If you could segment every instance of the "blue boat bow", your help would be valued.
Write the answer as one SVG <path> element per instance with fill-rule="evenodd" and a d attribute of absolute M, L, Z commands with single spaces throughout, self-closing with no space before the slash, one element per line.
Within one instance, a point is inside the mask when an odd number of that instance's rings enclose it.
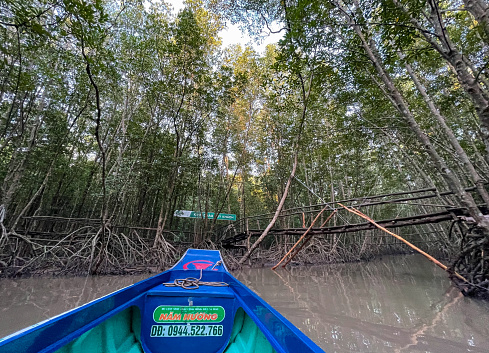
<path fill-rule="evenodd" d="M 0 353 L 7 352 L 44 352 L 74 353 L 85 352 L 136 353 L 183 352 L 215 353 L 260 352 L 324 352 L 319 347 L 279 313 L 229 273 L 218 251 L 189 249 L 178 263 L 169 270 L 26 329 L 0 340 Z"/>

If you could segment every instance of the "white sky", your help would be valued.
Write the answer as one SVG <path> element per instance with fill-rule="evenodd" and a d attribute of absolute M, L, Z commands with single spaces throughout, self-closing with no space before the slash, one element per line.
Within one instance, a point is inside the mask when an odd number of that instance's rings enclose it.
<path fill-rule="evenodd" d="M 235 44 L 241 44 L 242 48 L 246 46 L 246 44 L 251 44 L 254 49 L 259 53 L 263 53 L 265 49 L 268 44 L 276 43 L 283 37 L 283 33 L 277 34 L 271 34 L 263 40 L 259 45 L 253 40 L 245 33 L 242 33 L 238 26 L 228 23 L 226 29 L 221 31 L 219 34 L 222 39 L 223 48 Z M 165 2 L 171 4 L 176 13 L 184 7 L 183 0 L 165 0 Z"/>

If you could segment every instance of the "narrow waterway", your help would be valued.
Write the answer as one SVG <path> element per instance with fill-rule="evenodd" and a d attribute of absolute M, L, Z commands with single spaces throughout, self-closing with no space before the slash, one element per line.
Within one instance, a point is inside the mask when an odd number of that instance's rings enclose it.
<path fill-rule="evenodd" d="M 256 292 L 310 337 L 327 352 L 433 352 L 437 353 L 480 352 L 489 352 L 489 303 L 466 298 L 451 286 L 445 273 L 422 257 L 416 256 L 392 256 L 366 263 L 356 263 L 292 268 L 275 272 L 267 268 L 241 270 L 234 273 L 237 278 Z M 0 337 L 60 313 L 141 280 L 148 276 L 119 276 L 115 277 L 5 279 L 0 280 Z"/>
<path fill-rule="evenodd" d="M 370 262 L 294 268 L 275 272 L 268 269 L 255 269 L 243 270 L 235 275 L 310 337 L 327 352 L 432 352 L 436 353 L 489 352 L 489 303 L 466 298 L 456 289 L 452 287 L 446 273 L 419 255 L 409 256 L 391 256 Z"/>

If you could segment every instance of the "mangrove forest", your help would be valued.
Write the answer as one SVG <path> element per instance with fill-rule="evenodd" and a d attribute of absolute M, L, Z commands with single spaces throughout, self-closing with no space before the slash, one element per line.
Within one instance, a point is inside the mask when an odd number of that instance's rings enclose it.
<path fill-rule="evenodd" d="M 368 260 L 378 255 L 422 250 L 439 260 L 464 294 L 488 294 L 489 278 L 489 4 L 483 0 L 186 0 L 177 11 L 171 2 L 141 0 L 1 0 L 0 9 L 0 276 L 43 274 L 98 274 L 158 271 L 174 263 L 188 247 L 221 249 L 230 266 L 300 263 L 324 263 Z M 252 39 L 242 44 L 223 45 L 222 32 L 233 24 Z M 257 46 L 273 34 L 281 39 L 259 51 Z"/>

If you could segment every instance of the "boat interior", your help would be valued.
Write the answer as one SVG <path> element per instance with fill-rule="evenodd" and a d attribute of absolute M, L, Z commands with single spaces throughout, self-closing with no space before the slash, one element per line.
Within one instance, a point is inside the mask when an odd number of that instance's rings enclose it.
<path fill-rule="evenodd" d="M 315 344 L 275 310 L 230 274 L 223 263 L 219 251 L 189 249 L 178 263 L 168 271 L 142 281 L 9 336 L 0 340 L 0 353 L 52 353 L 103 353 L 180 353 L 187 352 L 210 353 L 228 353 L 317 352 L 321 351 Z"/>
<path fill-rule="evenodd" d="M 109 353 L 175 353 L 185 352 L 214 353 L 218 352 L 235 353 L 243 353 L 254 352 L 271 353 L 275 351 L 269 341 L 253 320 L 245 311 L 231 288 L 227 286 L 218 287 L 204 286 L 191 290 L 180 287 L 170 287 L 160 284 L 146 292 L 142 297 L 137 298 L 129 305 L 86 332 L 73 339 L 55 352 L 60 353 L 104 352 Z M 216 324 L 202 323 L 198 321 L 200 315 L 205 319 L 205 314 L 193 314 L 193 322 L 180 323 L 185 314 L 180 314 L 180 320 L 156 323 L 154 319 L 155 312 L 162 307 L 171 313 L 171 308 L 178 309 L 184 307 L 197 308 L 196 312 L 201 308 L 216 307 L 216 302 L 224 313 L 222 320 Z M 177 277 L 184 273 L 174 272 L 167 282 L 172 282 Z M 177 331 L 173 336 L 168 332 L 170 327 Z M 209 325 L 215 332 L 209 335 Z M 222 273 L 216 273 L 217 277 L 222 277 Z M 179 328 L 182 332 L 178 333 Z"/>

